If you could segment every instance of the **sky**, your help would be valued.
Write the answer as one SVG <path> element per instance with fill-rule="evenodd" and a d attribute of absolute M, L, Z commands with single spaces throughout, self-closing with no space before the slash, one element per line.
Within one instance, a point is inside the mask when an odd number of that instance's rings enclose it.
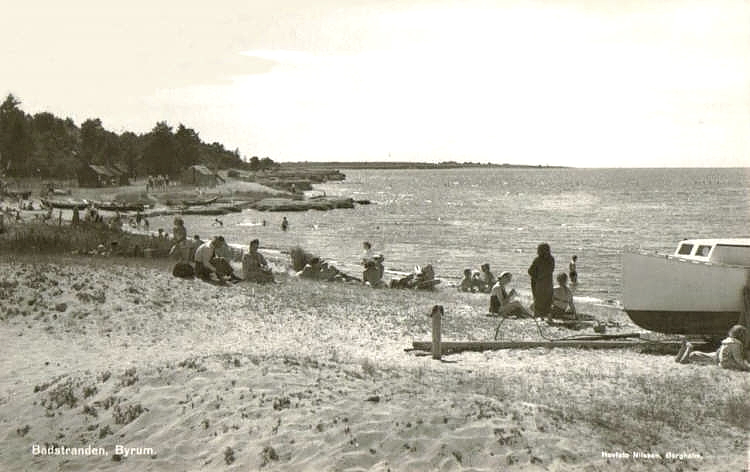
<path fill-rule="evenodd" d="M 7 4 L 0 18 L 0 94 L 14 93 L 27 113 L 46 111 L 81 122 L 99 117 L 107 130 L 147 132 L 159 121 L 194 128 L 205 142 L 219 142 L 246 158 L 267 156 L 277 161 L 463 161 L 586 167 L 750 167 L 750 2 L 739 0 L 552 0 L 498 1 L 468 0 L 277 0 L 177 1 L 131 0 L 127 2 L 26 0 Z"/>

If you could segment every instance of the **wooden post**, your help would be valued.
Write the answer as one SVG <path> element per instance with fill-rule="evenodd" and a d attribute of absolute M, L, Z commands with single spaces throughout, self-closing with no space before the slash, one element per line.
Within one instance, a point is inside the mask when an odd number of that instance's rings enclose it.
<path fill-rule="evenodd" d="M 59 210 L 58 223 L 59 226 L 63 225 L 62 224 L 62 212 L 63 211 Z"/>
<path fill-rule="evenodd" d="M 440 305 L 434 305 L 431 312 L 432 324 L 432 355 L 433 359 L 441 360 L 442 353 L 441 336 L 441 319 L 445 309 Z"/>

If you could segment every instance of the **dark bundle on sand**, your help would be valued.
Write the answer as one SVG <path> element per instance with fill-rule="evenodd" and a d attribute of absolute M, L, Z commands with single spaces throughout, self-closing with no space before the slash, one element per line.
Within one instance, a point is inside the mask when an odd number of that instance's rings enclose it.
<path fill-rule="evenodd" d="M 290 254 L 292 265 L 294 271 L 299 271 L 303 269 L 306 265 L 311 263 L 316 257 L 298 246 L 296 246 L 290 250 Z"/>
<path fill-rule="evenodd" d="M 392 288 L 399 288 L 425 290 L 432 290 L 441 282 L 435 278 L 434 270 L 431 264 L 427 264 L 426 266 L 422 267 L 419 266 L 415 267 L 414 273 L 408 275 L 400 279 L 395 279 L 391 281 L 390 286 Z"/>
<path fill-rule="evenodd" d="M 349 275 L 341 271 L 332 264 L 322 259 L 307 252 L 298 246 L 291 249 L 290 254 L 293 269 L 302 277 L 319 280 L 332 281 L 357 282 L 361 282 L 361 279 Z"/>

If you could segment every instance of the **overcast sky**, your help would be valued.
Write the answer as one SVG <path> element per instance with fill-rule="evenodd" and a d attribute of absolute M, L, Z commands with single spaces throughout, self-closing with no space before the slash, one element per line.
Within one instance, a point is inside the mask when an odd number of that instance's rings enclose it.
<path fill-rule="evenodd" d="M 158 121 L 194 128 L 205 142 L 219 141 L 247 158 L 255 155 L 281 161 L 316 160 L 480 161 L 597 167 L 750 166 L 750 2 L 739 0 L 672 1 L 586 0 L 535 1 L 414 0 L 132 1 L 22 1 L 5 4 L 0 20 L 0 93 L 17 95 L 27 113 L 46 111 L 81 122 L 98 116 L 108 130 L 146 132 Z"/>

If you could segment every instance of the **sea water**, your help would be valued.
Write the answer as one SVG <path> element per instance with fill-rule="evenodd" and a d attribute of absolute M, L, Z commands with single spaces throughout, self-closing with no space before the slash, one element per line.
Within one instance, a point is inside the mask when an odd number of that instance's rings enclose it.
<path fill-rule="evenodd" d="M 479 269 L 480 264 L 488 262 L 496 275 L 506 269 L 514 274 L 512 285 L 523 291 L 529 291 L 528 269 L 541 242 L 549 243 L 556 261 L 555 272 L 566 271 L 572 255 L 578 255 L 579 284 L 575 296 L 616 303 L 621 297 L 622 251 L 635 249 L 671 253 L 682 238 L 750 237 L 750 169 L 612 169 L 468 168 L 432 170 L 342 170 L 348 177 L 343 181 L 315 185 L 316 192 L 373 201 L 370 205 L 324 212 L 276 213 L 248 210 L 219 217 L 221 225 L 209 216 L 185 216 L 188 233 L 208 237 L 221 233 L 232 243 L 247 244 L 254 238 L 260 238 L 261 247 L 285 251 L 297 245 L 312 253 L 331 260 L 349 272 L 357 275 L 363 240 L 372 242 L 374 253 L 383 253 L 388 270 L 410 272 L 417 265 L 432 264 L 447 286 L 458 281 L 465 268 Z M 171 216 L 151 220 L 151 229 L 162 227 L 171 232 Z M 291 225 L 286 233 L 279 228 L 282 217 L 286 215 Z"/>

